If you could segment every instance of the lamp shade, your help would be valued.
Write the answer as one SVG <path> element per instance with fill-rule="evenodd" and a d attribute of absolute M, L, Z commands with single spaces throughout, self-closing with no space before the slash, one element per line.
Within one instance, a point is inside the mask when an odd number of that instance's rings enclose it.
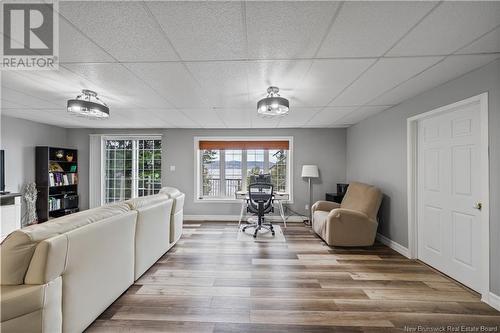
<path fill-rule="evenodd" d="M 319 176 L 319 171 L 317 166 L 315 165 L 304 165 L 303 164 L 301 177 L 308 178 L 318 178 Z"/>

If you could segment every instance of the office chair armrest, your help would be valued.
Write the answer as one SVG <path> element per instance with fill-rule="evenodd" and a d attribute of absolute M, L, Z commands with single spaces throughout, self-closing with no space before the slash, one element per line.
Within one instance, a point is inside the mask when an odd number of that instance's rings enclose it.
<path fill-rule="evenodd" d="M 332 211 L 332 210 L 340 208 L 340 204 L 334 202 L 328 201 L 317 201 L 312 207 L 312 212 L 313 214 L 316 210 L 325 211 Z"/>

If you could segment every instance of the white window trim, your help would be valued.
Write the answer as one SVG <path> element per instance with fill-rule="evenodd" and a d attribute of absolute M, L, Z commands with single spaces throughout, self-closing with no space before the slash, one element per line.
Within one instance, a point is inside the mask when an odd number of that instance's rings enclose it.
<path fill-rule="evenodd" d="M 97 135 L 100 136 L 100 198 L 98 198 L 101 206 L 105 204 L 105 159 L 105 155 L 106 151 L 105 146 L 105 141 L 108 140 L 158 140 L 158 139 L 162 140 L 162 151 L 163 149 L 163 138 L 162 134 L 115 134 L 107 134 L 105 135 Z M 137 186 L 134 181 L 132 185 L 133 187 Z M 133 169 L 138 167 L 133 165 Z"/>
<path fill-rule="evenodd" d="M 241 203 L 241 201 L 235 198 L 214 198 L 200 199 L 199 196 L 201 183 L 201 164 L 199 146 L 199 141 L 288 141 L 289 145 L 287 167 L 288 191 L 289 197 L 290 199 L 283 203 L 288 203 L 293 204 L 293 136 L 195 136 L 193 144 L 194 158 L 194 203 Z"/>

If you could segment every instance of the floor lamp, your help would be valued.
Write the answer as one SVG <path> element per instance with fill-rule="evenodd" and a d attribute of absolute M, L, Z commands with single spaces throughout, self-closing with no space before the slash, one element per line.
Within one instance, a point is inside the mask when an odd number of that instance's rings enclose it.
<path fill-rule="evenodd" d="M 308 212 L 308 217 L 309 221 L 308 221 L 307 225 L 312 225 L 311 205 L 312 197 L 312 193 L 311 188 L 312 190 L 311 179 L 314 178 L 319 178 L 319 171 L 317 165 L 303 165 L 302 169 L 302 173 L 301 176 L 308 179 L 308 203 L 309 207 Z"/>

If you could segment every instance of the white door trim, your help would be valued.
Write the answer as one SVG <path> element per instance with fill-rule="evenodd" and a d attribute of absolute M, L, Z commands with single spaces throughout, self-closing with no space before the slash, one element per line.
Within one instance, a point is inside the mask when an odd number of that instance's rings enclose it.
<path fill-rule="evenodd" d="M 417 147 L 417 127 L 418 121 L 427 118 L 446 112 L 454 108 L 474 102 L 479 102 L 480 106 L 480 120 L 481 136 L 480 140 L 481 170 L 481 200 L 483 207 L 481 217 L 481 237 L 482 241 L 481 248 L 481 290 L 482 300 L 487 303 L 489 302 L 489 280 L 490 272 L 489 263 L 490 252 L 489 241 L 490 237 L 489 226 L 489 147 L 488 124 L 488 93 L 486 92 L 481 94 L 411 117 L 407 119 L 407 185 L 408 191 L 407 195 L 408 215 L 408 235 L 409 245 L 408 249 L 410 258 L 416 259 L 418 255 L 417 248 L 418 241 L 417 222 L 418 207 L 417 202 L 417 165 L 418 160 Z"/>

